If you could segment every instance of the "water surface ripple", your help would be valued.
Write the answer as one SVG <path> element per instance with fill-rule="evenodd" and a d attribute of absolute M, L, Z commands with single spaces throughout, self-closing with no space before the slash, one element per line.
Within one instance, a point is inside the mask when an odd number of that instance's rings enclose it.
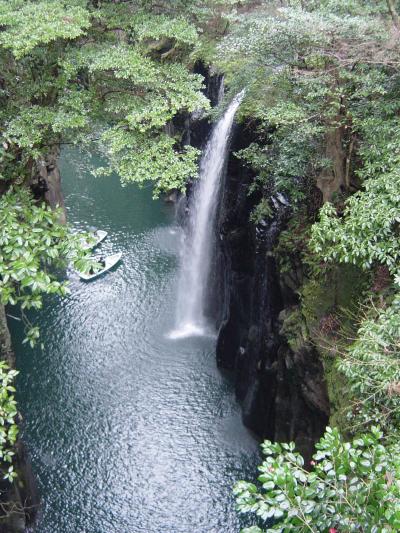
<path fill-rule="evenodd" d="M 12 323 L 19 370 L 19 403 L 24 419 L 24 438 L 30 449 L 43 501 L 42 517 L 36 533 L 234 533 L 241 529 L 231 494 L 232 482 L 246 476 L 254 477 L 258 456 L 257 443 L 243 426 L 230 382 L 216 368 L 214 339 L 201 337 L 176 340 L 167 339 L 174 322 L 177 259 L 180 236 L 174 225 L 172 208 L 151 200 L 151 192 L 133 187 L 121 189 L 117 178 L 95 179 L 87 172 L 82 157 L 77 151 L 69 150 L 63 154 L 62 172 L 70 222 L 78 229 L 93 225 L 108 231 L 109 235 L 98 252 L 123 252 L 123 261 L 117 269 L 93 282 L 84 283 L 72 272 L 67 272 L 73 294 L 66 300 L 49 300 L 37 318 L 41 327 L 45 348 L 31 351 L 22 346 L 18 323 Z"/>

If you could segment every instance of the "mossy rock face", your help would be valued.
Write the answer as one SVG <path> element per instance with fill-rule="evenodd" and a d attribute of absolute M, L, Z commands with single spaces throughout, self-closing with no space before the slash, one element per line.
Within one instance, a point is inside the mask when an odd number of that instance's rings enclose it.
<path fill-rule="evenodd" d="M 313 337 L 320 328 L 321 320 L 325 317 L 333 313 L 338 315 L 342 324 L 349 322 L 348 316 L 352 314 L 358 307 L 358 303 L 367 287 L 369 279 L 367 275 L 357 268 L 351 265 L 342 265 L 335 268 L 322 280 L 311 280 L 306 283 L 301 290 L 302 310 L 309 332 Z"/>
<path fill-rule="evenodd" d="M 338 371 L 336 363 L 336 358 L 332 356 L 328 358 L 325 353 L 322 358 L 324 369 L 324 374 L 331 408 L 330 421 L 331 427 L 337 427 L 344 437 L 349 437 L 348 422 L 346 416 L 351 400 L 350 389 L 346 378 L 342 373 Z"/>
<path fill-rule="evenodd" d="M 357 310 L 365 292 L 369 285 L 369 276 L 352 265 L 340 265 L 332 270 L 324 280 L 311 280 L 306 283 L 301 290 L 302 312 L 311 338 L 321 355 L 331 408 L 330 424 L 339 428 L 343 434 L 346 434 L 347 421 L 345 415 L 351 400 L 347 381 L 343 374 L 338 371 L 336 361 L 339 353 L 343 351 L 349 343 L 357 321 Z"/>
<path fill-rule="evenodd" d="M 295 307 L 282 311 L 279 317 L 281 324 L 280 333 L 286 340 L 293 353 L 299 351 L 308 341 L 308 333 L 305 321 L 299 306 L 295 306 Z"/>
<path fill-rule="evenodd" d="M 364 273 L 351 265 L 342 265 L 333 269 L 322 279 L 316 279 L 308 280 L 300 290 L 301 298 L 301 304 L 284 310 L 279 317 L 281 322 L 280 334 L 285 338 L 290 348 L 294 353 L 298 353 L 307 345 L 313 344 L 322 358 L 325 379 L 331 406 L 330 424 L 339 428 L 345 435 L 347 423 L 345 414 L 350 402 L 349 388 L 345 378 L 337 369 L 336 362 L 338 355 L 346 346 L 351 335 L 347 333 L 354 328 L 356 320 L 355 314 L 359 303 L 368 287 L 369 277 Z"/>

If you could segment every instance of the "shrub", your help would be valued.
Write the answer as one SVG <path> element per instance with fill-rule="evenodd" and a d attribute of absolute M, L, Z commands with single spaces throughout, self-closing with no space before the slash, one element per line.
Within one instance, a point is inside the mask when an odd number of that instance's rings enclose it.
<path fill-rule="evenodd" d="M 337 429 L 329 428 L 316 446 L 317 450 L 311 462 L 312 471 L 305 469 L 303 457 L 294 451 L 294 443 L 282 444 L 265 441 L 261 448 L 266 458 L 259 469 L 261 474 L 258 478 L 261 484 L 261 489 L 254 484 L 243 481 L 237 483 L 234 490 L 237 501 L 238 510 L 243 513 L 253 513 L 264 522 L 275 524 L 266 531 L 275 533 L 287 531 L 310 532 L 332 531 L 349 532 L 387 532 L 398 531 L 400 527 L 400 461 L 395 450 L 385 447 L 382 440 L 383 434 L 378 427 L 372 427 L 371 432 L 354 439 L 352 443 L 344 442 Z M 244 529 L 246 533 L 263 532 L 259 527 Z"/>

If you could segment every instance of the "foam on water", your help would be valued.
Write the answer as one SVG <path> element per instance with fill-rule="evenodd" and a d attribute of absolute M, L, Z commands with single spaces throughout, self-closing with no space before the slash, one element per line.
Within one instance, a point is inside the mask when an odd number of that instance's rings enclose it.
<path fill-rule="evenodd" d="M 169 333 L 168 332 L 167 338 L 174 340 L 197 336 L 214 338 L 216 333 L 209 328 L 205 327 L 200 327 L 199 325 L 191 323 L 185 323 L 181 328 L 175 329 Z"/>

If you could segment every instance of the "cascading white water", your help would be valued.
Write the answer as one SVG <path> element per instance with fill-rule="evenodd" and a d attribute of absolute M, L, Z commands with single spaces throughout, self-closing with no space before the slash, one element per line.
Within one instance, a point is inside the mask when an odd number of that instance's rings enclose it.
<path fill-rule="evenodd" d="M 176 323 L 176 328 L 169 337 L 174 338 L 206 334 L 209 330 L 205 313 L 207 293 L 207 287 L 209 279 L 214 245 L 214 228 L 222 174 L 224 169 L 234 117 L 244 95 L 244 90 L 234 98 L 222 117 L 214 127 L 200 164 L 200 175 L 191 200 L 190 219 L 183 243 L 180 278 L 178 288 L 178 297 Z"/>

